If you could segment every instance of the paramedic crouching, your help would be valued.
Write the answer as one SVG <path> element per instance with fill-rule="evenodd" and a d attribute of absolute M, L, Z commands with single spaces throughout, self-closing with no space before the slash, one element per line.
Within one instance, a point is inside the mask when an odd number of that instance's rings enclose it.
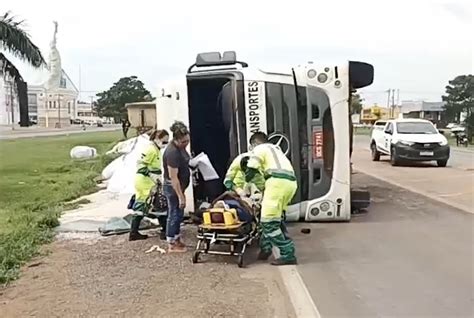
<path fill-rule="evenodd" d="M 227 171 L 224 181 L 224 185 L 227 191 L 234 191 L 240 196 L 246 195 L 245 190 L 246 185 L 245 174 L 250 156 L 250 152 L 246 152 L 239 155 L 233 160 L 230 166 Z M 249 182 L 255 185 L 260 192 L 264 192 L 265 181 L 261 173 L 256 173 Z"/>
<path fill-rule="evenodd" d="M 260 244 L 261 249 L 258 258 L 260 260 L 267 260 L 270 256 L 272 252 L 272 246 L 278 247 L 280 253 L 280 257 L 272 262 L 272 265 L 292 265 L 298 263 L 295 254 L 295 247 L 293 241 L 284 234 L 281 227 L 282 215 L 283 212 L 291 201 L 297 190 L 297 184 L 295 174 L 291 163 L 282 151 L 276 146 L 268 142 L 267 134 L 260 132 L 256 132 L 250 139 L 250 143 L 253 149 L 252 154 L 248 162 L 245 174 L 246 181 L 250 181 L 259 171 L 263 172 L 266 178 L 265 187 L 262 204 L 261 217 L 262 236 Z"/>
<path fill-rule="evenodd" d="M 163 156 L 164 177 L 163 194 L 167 197 L 168 205 L 168 215 L 166 231 L 166 235 L 169 245 L 168 252 L 186 252 L 186 246 L 183 242 L 180 236 L 180 228 L 184 215 L 184 210 L 186 203 L 186 199 L 184 194 L 186 189 L 189 185 L 190 179 L 190 171 L 188 166 L 190 158 L 186 148 L 190 141 L 189 130 L 182 122 L 176 122 L 169 128 L 173 134 L 173 139 L 166 149 Z"/>

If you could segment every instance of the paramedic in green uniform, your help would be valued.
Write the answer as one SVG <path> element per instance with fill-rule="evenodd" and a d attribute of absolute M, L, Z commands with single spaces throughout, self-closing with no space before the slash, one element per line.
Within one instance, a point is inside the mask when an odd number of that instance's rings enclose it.
<path fill-rule="evenodd" d="M 278 247 L 280 253 L 280 257 L 272 262 L 272 265 L 292 265 L 298 263 L 295 254 L 295 247 L 293 241 L 284 234 L 281 227 L 282 217 L 283 212 L 291 201 L 297 190 L 297 184 L 295 174 L 291 162 L 280 149 L 279 147 L 268 142 L 268 138 L 266 134 L 262 132 L 256 132 L 250 139 L 252 150 L 245 176 L 247 180 L 251 180 L 259 171 L 263 171 L 266 180 L 265 185 L 265 190 L 262 202 L 261 219 L 262 235 L 260 246 L 259 260 L 266 260 L 272 254 L 272 246 Z"/>
<path fill-rule="evenodd" d="M 165 130 L 159 130 L 153 132 L 150 136 L 151 143 L 141 155 L 140 159 L 138 160 L 137 171 L 135 178 L 135 202 L 133 206 L 134 214 L 131 225 L 131 229 L 129 239 L 130 241 L 147 239 L 147 235 L 142 235 L 139 231 L 139 225 L 145 214 L 149 211 L 150 207 L 147 200 L 153 187 L 157 184 L 161 184 L 160 178 L 162 173 L 161 153 L 160 150 L 169 142 L 169 133 Z M 166 226 L 166 220 L 159 220 L 162 227 Z"/>
<path fill-rule="evenodd" d="M 245 179 L 245 171 L 247 168 L 248 161 L 250 157 L 250 153 L 246 152 L 239 155 L 233 160 L 230 166 L 227 171 L 224 181 L 224 185 L 227 190 L 232 190 L 236 192 L 240 195 L 242 195 L 242 191 L 244 191 L 245 184 L 247 183 Z M 265 186 L 265 181 L 261 173 L 256 173 L 253 177 L 249 182 L 252 183 L 263 193 Z"/>

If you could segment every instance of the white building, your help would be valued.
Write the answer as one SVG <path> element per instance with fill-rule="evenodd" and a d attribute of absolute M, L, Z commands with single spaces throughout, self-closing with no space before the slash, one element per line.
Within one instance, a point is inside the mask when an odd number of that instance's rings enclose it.
<path fill-rule="evenodd" d="M 9 125 L 18 123 L 20 118 L 19 108 L 19 104 L 17 94 L 11 81 L 7 77 L 6 81 L 0 74 L 0 125 Z"/>
<path fill-rule="evenodd" d="M 39 126 L 46 127 L 59 127 L 69 126 L 72 118 L 73 120 L 76 116 L 77 99 L 79 92 L 78 90 L 65 71 L 63 69 L 59 88 L 48 92 L 44 85 L 28 85 L 28 97 L 29 115 L 32 120 L 37 120 Z"/>
<path fill-rule="evenodd" d="M 50 45 L 50 50 L 48 68 L 30 69 L 27 73 L 27 64 L 20 61 L 16 62 L 16 66 L 22 75 L 28 86 L 27 89 L 29 114 L 30 120 L 38 121 L 38 125 L 46 127 L 60 127 L 69 126 L 72 118 L 76 117 L 76 104 L 79 91 L 67 74 L 61 67 L 61 60 L 59 52 L 56 46 L 56 39 L 58 24 L 54 21 L 55 29 L 53 39 Z M 11 89 L 8 81 L 2 80 L 0 84 L 0 124 L 11 124 L 13 118 L 16 124 L 19 120 L 19 107 L 18 102 L 14 102 L 19 98 L 13 98 L 13 109 L 12 106 Z M 17 93 L 13 90 L 16 97 Z"/>

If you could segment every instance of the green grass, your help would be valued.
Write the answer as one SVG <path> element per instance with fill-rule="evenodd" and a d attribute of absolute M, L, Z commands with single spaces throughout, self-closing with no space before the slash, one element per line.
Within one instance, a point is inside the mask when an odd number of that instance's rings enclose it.
<path fill-rule="evenodd" d="M 58 219 L 62 210 L 73 208 L 87 202 L 81 201 L 70 203 L 70 201 L 97 190 L 97 184 L 95 180 L 102 170 L 113 158 L 101 154 L 112 147 L 120 138 L 120 132 L 100 132 L 94 133 L 72 134 L 68 136 L 42 137 L 0 141 L 0 284 L 5 284 L 18 276 L 20 266 L 37 254 L 40 245 L 49 242 L 53 236 L 53 228 L 59 224 Z M 72 160 L 69 156 L 70 149 L 77 145 L 85 145 L 97 148 L 99 156 L 91 160 Z"/>
<path fill-rule="evenodd" d="M 370 127 L 354 127 L 354 135 L 370 135 L 372 130 Z"/>

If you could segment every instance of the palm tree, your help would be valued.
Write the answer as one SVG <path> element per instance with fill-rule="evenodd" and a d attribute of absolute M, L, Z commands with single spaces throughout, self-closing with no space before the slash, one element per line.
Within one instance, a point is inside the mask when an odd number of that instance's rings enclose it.
<path fill-rule="evenodd" d="M 25 21 L 16 21 L 14 15 L 13 17 L 9 11 L 2 16 L 0 16 L 0 48 L 11 53 L 14 56 L 24 61 L 37 68 L 46 65 L 46 63 L 38 47 L 31 41 L 30 37 L 26 31 L 22 29 Z M 18 70 L 6 57 L 3 53 L 0 53 L 0 75 L 9 76 L 17 84 L 23 80 Z"/>

